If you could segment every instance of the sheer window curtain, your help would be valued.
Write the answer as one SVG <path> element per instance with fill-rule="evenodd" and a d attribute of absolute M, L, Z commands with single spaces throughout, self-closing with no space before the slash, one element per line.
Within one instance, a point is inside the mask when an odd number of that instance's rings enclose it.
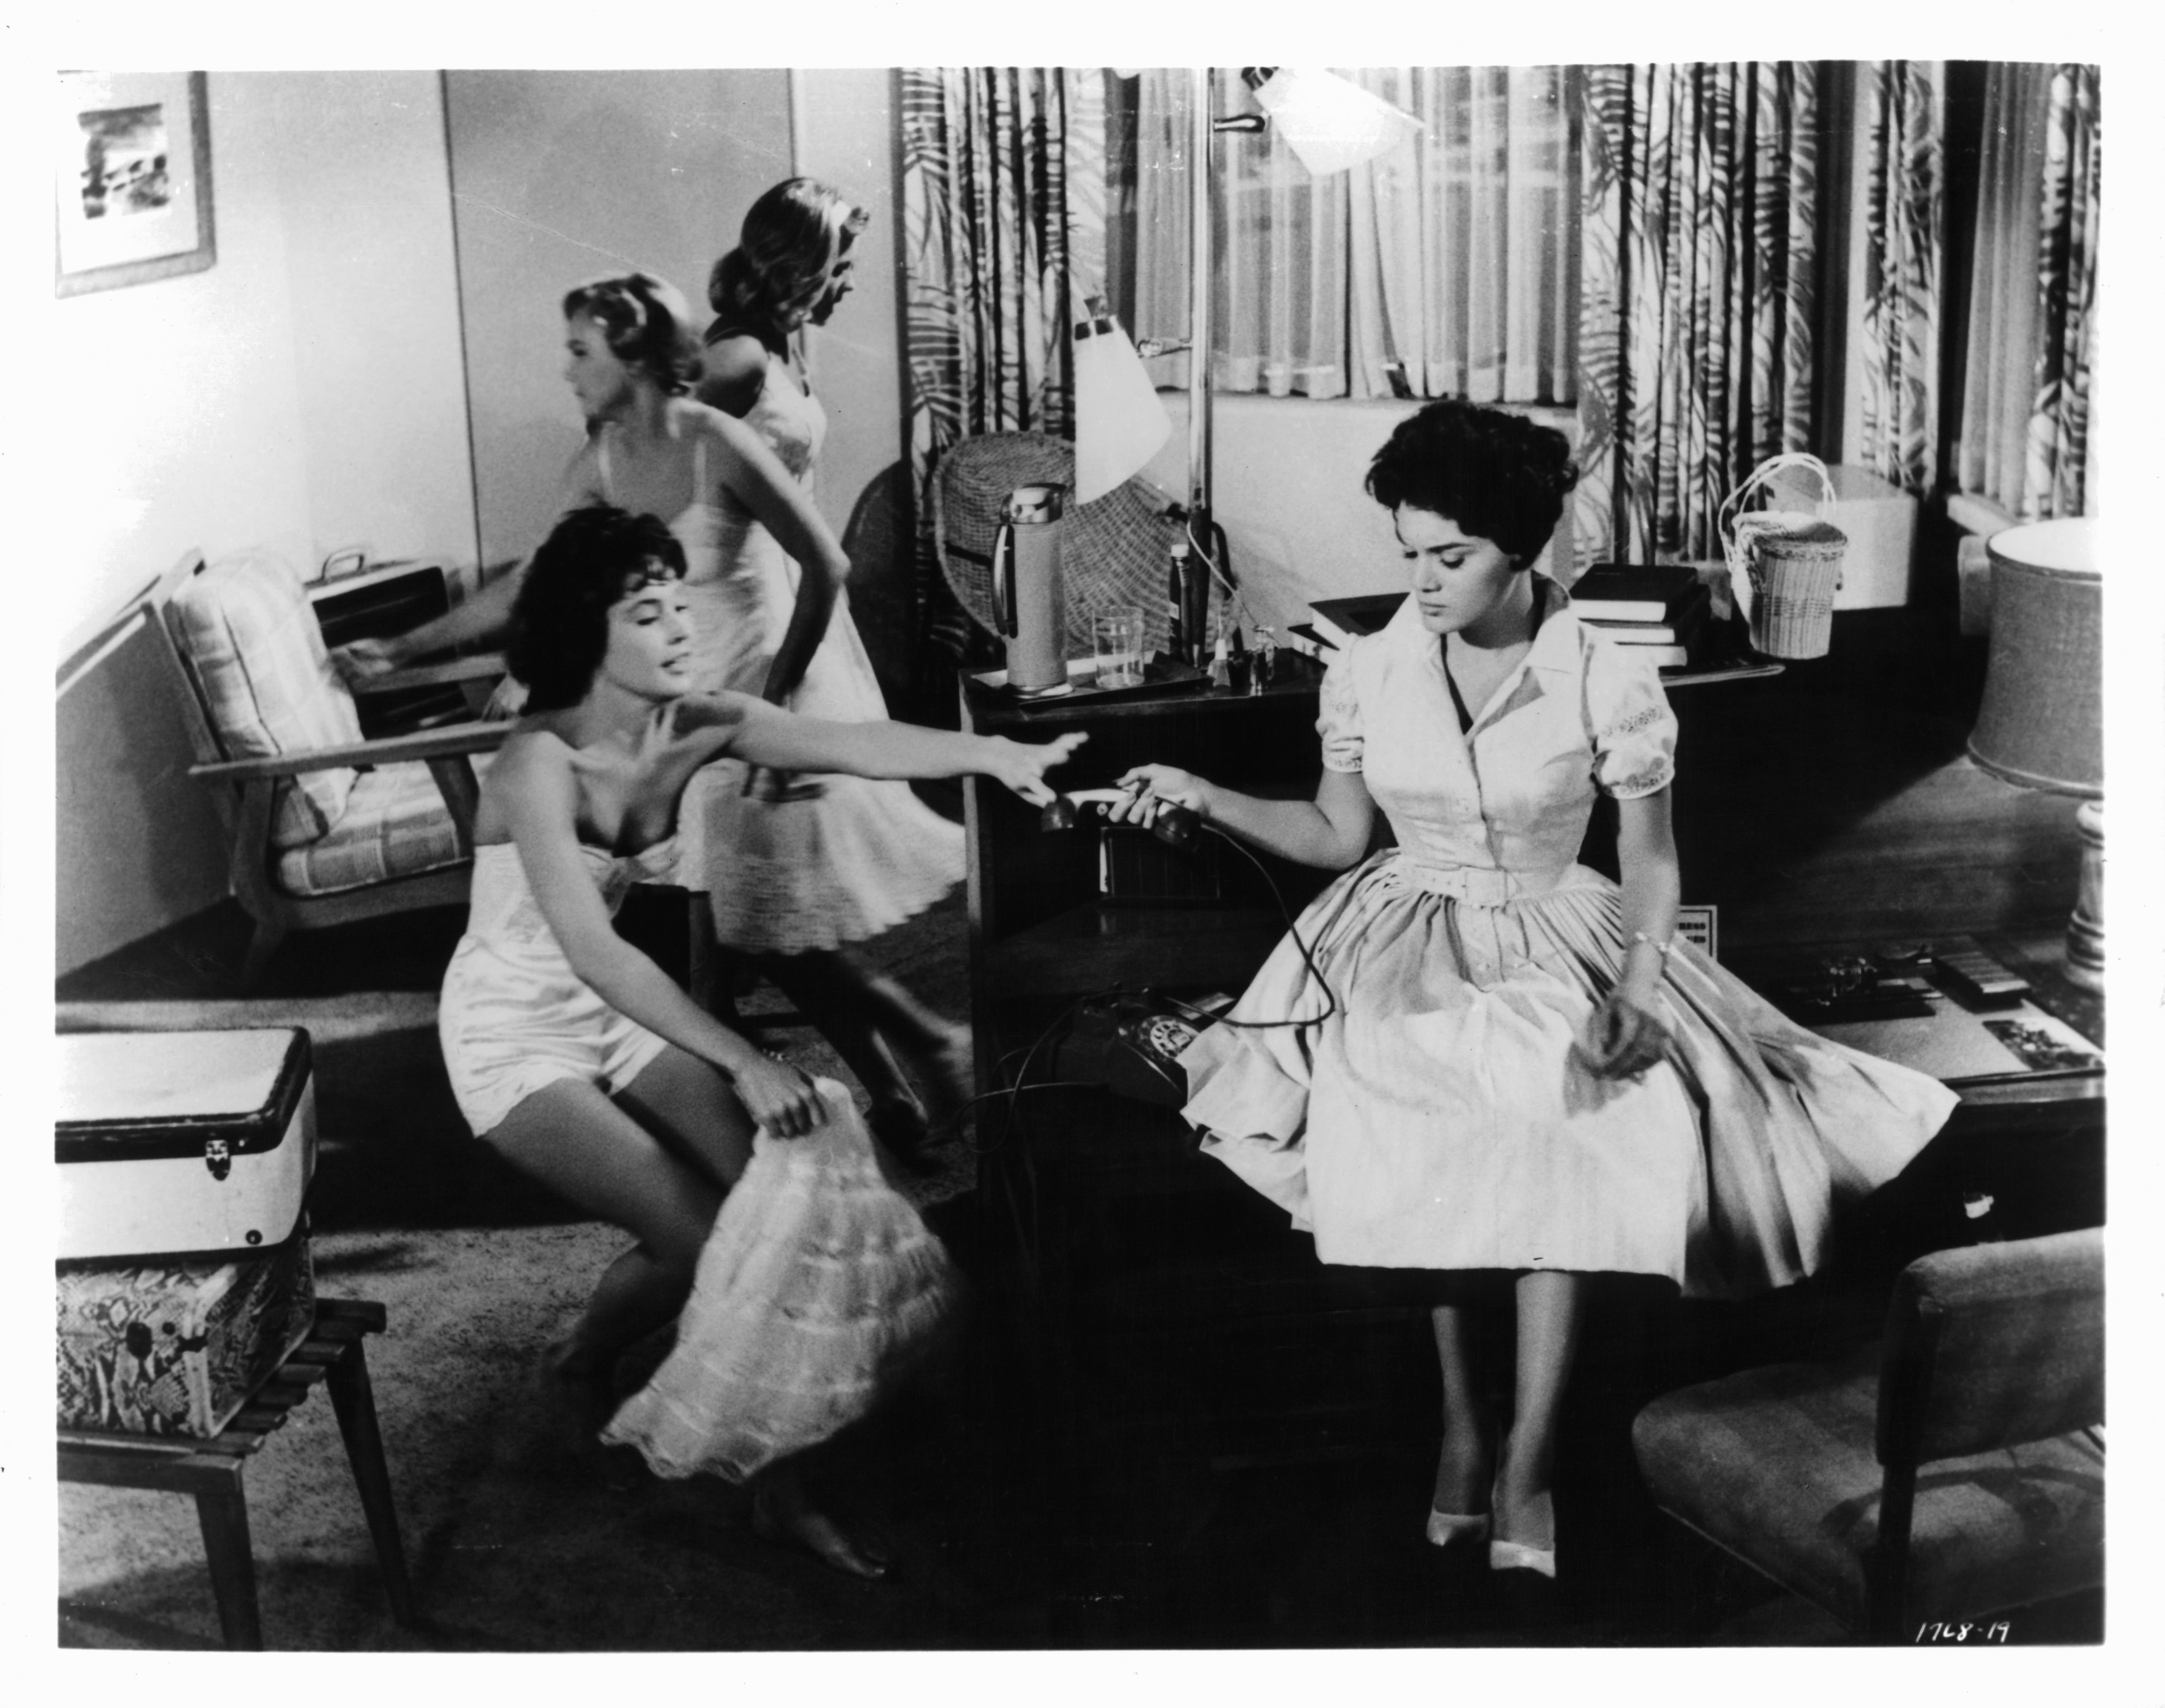
<path fill-rule="evenodd" d="M 1215 142 L 1221 185 L 1216 295 L 1219 345 L 1213 384 L 1225 391 L 1323 398 L 1463 396 L 1486 402 L 1567 403 L 1574 395 L 1577 327 L 1576 70 L 1563 67 L 1397 67 L 1340 72 L 1423 120 L 1425 129 L 1385 158 L 1344 174 L 1314 179 L 1275 134 L 1226 134 Z M 1181 71 L 1141 71 L 1135 97 L 1135 251 L 1134 327 L 1139 336 L 1181 337 L 1188 333 L 1187 79 Z M 1158 358 L 1153 374 L 1162 386 L 1185 384 L 1187 356 Z M 1248 98 L 1230 68 L 1219 76 L 1221 106 L 1236 111 Z"/>

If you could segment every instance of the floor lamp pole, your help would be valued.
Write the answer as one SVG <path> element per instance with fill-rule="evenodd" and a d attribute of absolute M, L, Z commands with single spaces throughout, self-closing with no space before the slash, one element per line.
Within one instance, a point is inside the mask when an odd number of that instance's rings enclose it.
<path fill-rule="evenodd" d="M 1200 550 L 1214 556 L 1211 532 L 1212 406 L 1211 397 L 1213 196 L 1214 166 L 1212 151 L 1214 72 L 1209 69 L 1191 70 L 1189 161 L 1190 276 L 1190 350 L 1188 417 L 1189 529 Z"/>

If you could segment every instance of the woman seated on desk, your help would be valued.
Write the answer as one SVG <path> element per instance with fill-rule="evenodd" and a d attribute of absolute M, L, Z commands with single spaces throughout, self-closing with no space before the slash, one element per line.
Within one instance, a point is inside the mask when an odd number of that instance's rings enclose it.
<path fill-rule="evenodd" d="M 1146 820 L 1172 802 L 1230 834 L 1295 861 L 1349 871 L 1317 897 L 1224 1022 L 1202 1033 L 1183 1058 L 1204 1148 L 1312 1232 L 1322 1261 L 1425 1273 L 1442 1378 L 1444 1434 L 1426 1532 L 1439 1547 L 1485 1550 L 1491 1569 L 1555 1575 L 1554 1456 L 1559 1407 L 1590 1276 L 1607 1272 L 1663 1276 L 1692 1295 L 1733 1295 L 1795 1281 L 1818 1264 L 1833 1211 L 1894 1175 L 1941 1125 L 1956 1099 L 1936 1080 L 1828 1043 L 1794 1025 L 1675 934 L 1680 883 L 1669 816 L 1674 723 L 1655 668 L 1574 618 L 1563 589 L 1531 570 L 1576 478 L 1561 434 L 1502 412 L 1440 401 L 1401 423 L 1372 462 L 1367 490 L 1393 514 L 1412 591 L 1388 625 L 1333 655 L 1322 688 L 1322 778 L 1313 802 L 1256 800 L 1160 765 L 1136 767 L 1114 817 Z M 1512 1421 L 1500 1430 L 1471 1358 L 1471 1306 L 1481 1274 L 1513 1277 L 1517 1348 Z M 1618 802 L 1620 885 L 1575 863 L 1597 792 Z M 1364 859 L 1380 803 L 1399 844 Z"/>

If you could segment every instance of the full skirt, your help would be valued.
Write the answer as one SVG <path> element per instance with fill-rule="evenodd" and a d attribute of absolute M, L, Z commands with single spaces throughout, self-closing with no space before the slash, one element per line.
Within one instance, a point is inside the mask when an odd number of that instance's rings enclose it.
<path fill-rule="evenodd" d="M 1204 1148 L 1288 1211 L 1328 1263 L 1388 1267 L 1615 1271 L 1667 1276 L 1691 1295 L 1736 1296 L 1796 1280 L 1818 1267 L 1836 1212 L 1897 1174 L 1942 1125 L 1957 1098 L 1936 1080 L 1826 1041 L 1797 1026 L 1694 948 L 1679 943 L 1668 959 L 1659 1006 L 1673 1043 L 1662 1063 L 1632 1080 L 1596 1077 L 1576 1046 L 1588 1017 L 1621 975 L 1624 948 L 1617 886 L 1577 866 L 1550 893 L 1487 907 L 1420 888 L 1389 850 L 1333 882 L 1298 922 L 1322 985 L 1294 939 L 1283 940 L 1228 1018 L 1304 1024 L 1209 1027 L 1186 1051 L 1189 1121 L 1204 1132 Z"/>

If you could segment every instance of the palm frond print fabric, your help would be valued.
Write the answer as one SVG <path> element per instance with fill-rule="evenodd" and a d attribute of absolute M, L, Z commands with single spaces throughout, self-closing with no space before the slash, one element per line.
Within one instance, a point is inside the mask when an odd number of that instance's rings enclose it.
<path fill-rule="evenodd" d="M 1719 556 L 1715 520 L 1723 497 L 1757 462 L 1778 451 L 1805 448 L 1812 427 L 1818 79 L 1809 62 L 1588 66 L 1582 85 L 1582 298 L 1578 356 L 1581 481 L 1573 502 L 1578 559 Z"/>
<path fill-rule="evenodd" d="M 1931 66 L 1913 61 L 1882 61 L 1871 66 L 1866 277 L 1861 409 L 1864 464 L 1885 481 L 1914 493 L 1925 493 L 1937 478 L 1943 224 L 1942 96 Z"/>
<path fill-rule="evenodd" d="M 1069 74 L 1056 68 L 904 68 L 899 78 L 904 218 L 905 327 L 913 476 L 919 498 L 916 581 L 927 638 L 959 658 L 970 639 L 970 621 L 942 580 L 930 535 L 926 485 L 944 449 L 965 437 L 1006 430 L 1072 434 L 1071 312 L 1068 229 Z"/>
<path fill-rule="evenodd" d="M 2047 119 L 2038 266 L 2040 347 L 2036 364 L 2036 397 L 2026 436 L 2021 514 L 2027 520 L 2083 514 L 2099 203 L 2099 71 L 2096 66 L 2062 65 L 2054 73 Z"/>

